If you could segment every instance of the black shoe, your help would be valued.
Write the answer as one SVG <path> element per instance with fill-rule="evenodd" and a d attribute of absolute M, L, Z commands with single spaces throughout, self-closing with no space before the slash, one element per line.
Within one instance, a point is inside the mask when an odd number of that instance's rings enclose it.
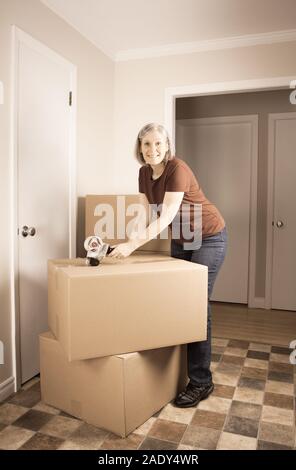
<path fill-rule="evenodd" d="M 201 384 L 197 386 L 192 384 L 189 382 L 187 386 L 185 391 L 180 393 L 173 402 L 175 406 L 184 408 L 196 406 L 200 401 L 205 399 L 212 393 L 214 389 L 214 383 L 205 384 Z"/>

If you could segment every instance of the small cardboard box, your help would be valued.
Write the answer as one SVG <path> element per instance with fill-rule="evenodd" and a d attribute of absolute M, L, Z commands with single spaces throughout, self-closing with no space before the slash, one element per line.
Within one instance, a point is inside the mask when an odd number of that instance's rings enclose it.
<path fill-rule="evenodd" d="M 48 260 L 48 273 L 49 327 L 59 341 L 69 361 L 107 356 L 183 344 L 206 339 L 207 311 L 207 267 L 165 256 L 137 254 L 120 261 L 106 257 L 98 267 L 84 266 L 84 259 L 62 260 Z"/>
<path fill-rule="evenodd" d="M 129 225 L 137 214 L 137 206 L 140 202 L 138 193 L 131 195 L 87 195 L 85 202 L 85 237 L 95 235 L 100 236 L 105 242 L 112 245 L 125 242 L 128 238 L 126 232 Z M 154 239 L 141 246 L 137 251 L 159 252 L 170 253 L 170 246 L 171 238 L 170 231 L 166 229 Z"/>
<path fill-rule="evenodd" d="M 46 403 L 84 420 L 88 423 L 113 432 L 123 437 L 127 435 L 143 423 L 174 398 L 177 393 L 186 385 L 186 346 L 178 346 L 128 354 L 81 361 L 68 362 L 59 342 L 55 339 L 51 333 L 40 334 L 40 362 L 41 392 L 42 400 Z"/>

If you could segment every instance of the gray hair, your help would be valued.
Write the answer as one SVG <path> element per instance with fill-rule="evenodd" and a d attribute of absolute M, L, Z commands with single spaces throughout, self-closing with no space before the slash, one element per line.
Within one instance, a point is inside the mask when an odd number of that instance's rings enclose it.
<path fill-rule="evenodd" d="M 146 164 L 141 151 L 141 142 L 144 136 L 149 132 L 153 130 L 155 130 L 161 134 L 166 140 L 168 145 L 168 149 L 163 160 L 165 164 L 174 157 L 172 157 L 171 148 L 171 144 L 169 136 L 167 130 L 162 125 L 155 123 L 150 123 L 141 128 L 141 129 L 138 134 L 135 147 L 135 154 L 136 158 L 141 165 Z"/>

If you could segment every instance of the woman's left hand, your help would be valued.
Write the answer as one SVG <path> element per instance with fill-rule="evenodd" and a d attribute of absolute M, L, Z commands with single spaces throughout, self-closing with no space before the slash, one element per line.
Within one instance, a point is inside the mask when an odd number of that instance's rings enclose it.
<path fill-rule="evenodd" d="M 108 256 L 116 259 L 123 259 L 129 256 L 136 248 L 131 242 L 125 242 L 127 243 L 122 243 L 116 246 L 114 249 Z"/>

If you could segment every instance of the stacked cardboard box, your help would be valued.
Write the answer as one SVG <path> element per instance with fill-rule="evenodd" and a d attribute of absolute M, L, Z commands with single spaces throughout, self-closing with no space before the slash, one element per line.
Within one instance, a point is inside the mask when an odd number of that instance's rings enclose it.
<path fill-rule="evenodd" d="M 206 336 L 207 292 L 207 267 L 172 258 L 165 252 L 154 253 L 148 251 L 137 252 L 124 260 L 116 261 L 106 257 L 98 267 L 87 267 L 83 259 L 65 260 L 49 260 L 48 265 L 48 306 L 49 324 L 51 331 L 40 336 L 41 370 L 41 388 L 43 401 L 95 425 L 111 431 L 123 437 L 127 435 L 170 401 L 185 386 L 187 378 L 186 355 L 186 343 L 204 340 Z M 94 232 L 94 225 L 90 229 L 91 218 L 87 216 L 86 236 Z M 91 205 L 95 201 L 91 196 Z"/>

